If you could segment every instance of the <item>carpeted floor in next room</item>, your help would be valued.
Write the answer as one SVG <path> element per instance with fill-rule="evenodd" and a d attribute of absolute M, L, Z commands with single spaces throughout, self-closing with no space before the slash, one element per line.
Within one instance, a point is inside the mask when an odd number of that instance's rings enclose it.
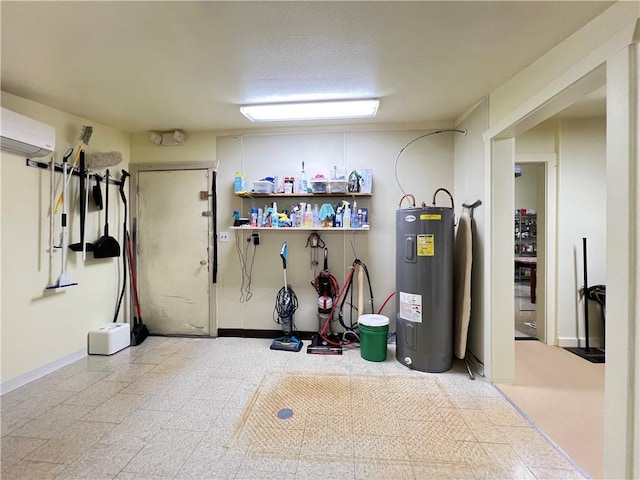
<path fill-rule="evenodd" d="M 343 356 L 322 356 L 269 350 L 269 340 L 227 338 L 207 339 L 150 337 L 139 347 L 132 347 L 109 357 L 89 356 L 1 397 L 2 443 L 2 479 L 96 479 L 143 480 L 196 479 L 376 479 L 518 479 L 585 478 L 577 466 L 525 420 L 495 387 L 482 378 L 470 380 L 461 361 L 448 373 L 430 374 L 409 370 L 395 360 L 395 346 L 390 345 L 386 362 L 365 362 L 357 349 L 346 350 Z"/>
<path fill-rule="evenodd" d="M 515 381 L 513 385 L 497 385 L 501 390 L 525 412 L 530 419 L 581 466 L 593 478 L 603 478 L 604 426 L 604 364 L 594 364 L 559 347 L 551 346 L 535 341 L 515 341 Z"/>

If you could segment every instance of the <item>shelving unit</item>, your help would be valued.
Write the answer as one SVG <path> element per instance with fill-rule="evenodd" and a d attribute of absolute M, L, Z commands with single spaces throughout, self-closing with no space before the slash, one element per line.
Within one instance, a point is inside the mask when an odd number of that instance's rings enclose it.
<path fill-rule="evenodd" d="M 371 197 L 372 193 L 357 193 L 353 192 L 339 193 L 290 193 L 292 194 L 284 193 L 259 193 L 249 192 L 247 193 L 234 193 L 234 195 L 243 198 L 251 199 L 254 198 L 301 198 L 305 197 L 312 198 L 341 197 Z"/>
<path fill-rule="evenodd" d="M 292 231 L 312 231 L 335 232 L 343 232 L 352 231 L 356 232 L 361 231 L 370 231 L 370 226 L 355 228 L 329 227 L 256 227 L 252 227 L 248 225 L 242 226 L 230 226 L 229 229 L 234 230 L 261 230 L 278 232 L 280 233 Z"/>
<path fill-rule="evenodd" d="M 514 253 L 516 256 L 537 257 L 537 218 L 536 214 L 526 214 L 516 213 L 514 221 L 514 238 L 515 242 Z"/>
<path fill-rule="evenodd" d="M 348 192 L 342 193 L 263 193 L 247 192 L 245 193 L 234 193 L 234 195 L 240 198 L 253 200 L 271 198 L 305 198 L 313 201 L 312 199 L 332 198 L 371 197 L 371 193 Z M 249 225 L 242 225 L 240 226 L 230 226 L 230 230 L 250 230 L 255 231 L 259 230 L 280 232 L 281 233 L 291 231 L 312 231 L 335 232 L 366 232 L 370 230 L 370 224 L 363 227 L 354 228 L 332 227 L 253 227 Z"/>

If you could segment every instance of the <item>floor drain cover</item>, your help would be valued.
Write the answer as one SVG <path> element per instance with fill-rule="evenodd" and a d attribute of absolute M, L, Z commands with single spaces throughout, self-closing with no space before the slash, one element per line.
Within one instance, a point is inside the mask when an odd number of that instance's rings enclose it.
<path fill-rule="evenodd" d="M 287 419 L 293 416 L 293 410 L 288 408 L 284 408 L 280 410 L 279 410 L 277 414 L 278 418 L 283 419 Z"/>

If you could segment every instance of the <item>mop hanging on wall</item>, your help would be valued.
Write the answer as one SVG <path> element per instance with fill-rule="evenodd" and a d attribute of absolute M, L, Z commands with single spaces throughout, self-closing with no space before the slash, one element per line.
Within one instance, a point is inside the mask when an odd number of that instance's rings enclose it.
<path fill-rule="evenodd" d="M 78 285 L 78 282 L 71 282 L 67 276 L 66 272 L 67 250 L 68 245 L 67 228 L 67 179 L 68 159 L 71 155 L 73 151 L 71 147 L 63 157 L 63 182 L 62 203 L 61 226 L 61 243 L 60 248 L 62 249 L 61 272 L 55 284 L 47 287 L 47 289 L 55 289 Z"/>

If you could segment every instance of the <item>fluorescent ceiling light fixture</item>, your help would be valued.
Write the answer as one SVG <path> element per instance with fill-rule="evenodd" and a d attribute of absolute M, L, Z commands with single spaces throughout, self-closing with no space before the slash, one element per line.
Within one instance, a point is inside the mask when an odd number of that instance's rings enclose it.
<path fill-rule="evenodd" d="M 379 99 L 367 99 L 363 100 L 348 100 L 268 104 L 248 105 L 240 107 L 240 112 L 253 122 L 281 121 L 294 120 L 313 120 L 330 119 L 375 117 L 379 104 Z"/>

